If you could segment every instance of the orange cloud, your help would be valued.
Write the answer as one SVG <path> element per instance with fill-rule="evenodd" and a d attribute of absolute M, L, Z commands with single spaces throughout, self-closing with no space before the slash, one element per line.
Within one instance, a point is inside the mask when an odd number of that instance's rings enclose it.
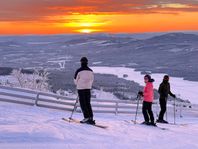
<path fill-rule="evenodd" d="M 3 1 L 0 1 L 0 34 L 28 34 L 37 33 L 42 34 L 63 33 L 88 32 L 134 32 L 157 31 L 182 30 L 197 30 L 198 23 L 196 20 L 198 12 L 198 4 L 197 0 L 164 0 L 163 2 L 158 0 L 87 0 L 18 0 L 9 0 Z"/>
<path fill-rule="evenodd" d="M 0 21 L 33 21 L 44 18 L 49 16 L 62 15 L 74 13 L 89 14 L 114 14 L 121 13 L 127 14 L 132 13 L 130 14 L 139 13 L 157 13 L 161 11 L 175 11 L 179 11 L 188 12 L 192 11 L 197 12 L 198 10 L 198 6 L 197 8 L 198 2 L 195 0 L 164 0 L 163 2 L 158 0 L 101 0 L 57 0 L 59 1 L 53 0 L 7 0 L 3 1 L 0 1 Z"/>

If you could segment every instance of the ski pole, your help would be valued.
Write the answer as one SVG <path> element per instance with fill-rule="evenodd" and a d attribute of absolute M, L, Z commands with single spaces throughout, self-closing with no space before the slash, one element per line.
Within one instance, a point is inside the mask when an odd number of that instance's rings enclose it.
<path fill-rule="evenodd" d="M 180 110 L 179 108 L 180 115 L 180 118 L 184 117 L 182 115 L 182 108 L 183 106 L 181 101 L 179 102 L 179 106 Z M 178 94 L 178 97 L 181 99 L 180 94 Z"/>
<path fill-rule="evenodd" d="M 140 95 L 138 94 L 136 98 L 137 102 L 136 111 L 134 123 L 136 124 L 137 116 L 137 114 L 139 106 Z"/>
<path fill-rule="evenodd" d="M 159 101 L 157 99 L 156 108 L 156 117 L 159 117 L 158 112 L 159 114 Z"/>
<path fill-rule="evenodd" d="M 168 97 L 165 98 L 166 102 L 166 121 L 168 121 Z"/>
<path fill-rule="evenodd" d="M 174 124 L 176 124 L 176 107 L 175 102 L 176 104 L 175 100 L 176 100 L 174 97 Z"/>
<path fill-rule="evenodd" d="M 76 110 L 77 108 L 78 98 L 78 94 L 77 97 L 76 101 L 74 105 L 74 107 L 69 118 L 69 120 L 71 120 L 73 116 L 73 114 Z"/>

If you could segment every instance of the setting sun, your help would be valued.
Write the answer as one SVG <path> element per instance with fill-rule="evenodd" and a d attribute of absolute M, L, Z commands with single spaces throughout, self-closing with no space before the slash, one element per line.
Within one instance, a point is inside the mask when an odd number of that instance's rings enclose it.
<path fill-rule="evenodd" d="M 90 33 L 95 32 L 102 31 L 102 29 L 106 24 L 107 26 L 108 22 L 106 22 L 103 20 L 103 16 L 101 15 L 92 15 L 94 14 L 86 15 L 82 15 L 79 14 L 75 15 L 70 15 L 69 17 L 72 21 L 67 22 L 63 24 L 61 23 L 60 22 L 59 26 L 63 26 L 69 28 L 75 32 L 82 33 Z M 67 17 L 68 19 L 68 16 Z"/>
<path fill-rule="evenodd" d="M 77 32 L 82 33 L 88 33 L 86 34 L 96 32 L 99 30 L 89 29 L 79 29 L 81 30 L 77 30 Z"/>
<path fill-rule="evenodd" d="M 74 1 L 66 1 L 62 0 L 58 1 L 51 0 L 43 1 L 32 1 L 32 3 L 26 3 L 25 1 L 9 3 L 10 0 L 6 1 L 0 1 L 0 24 L 0 34 L 55 34 L 78 33 L 91 33 L 95 32 L 116 33 L 129 33 L 152 32 L 179 31 L 189 31 L 198 30 L 198 20 L 196 19 L 198 14 L 198 5 L 192 2 L 181 2 L 171 1 L 167 2 L 149 1 L 116 1 L 104 0 L 106 1 L 84 0 L 78 2 Z"/>

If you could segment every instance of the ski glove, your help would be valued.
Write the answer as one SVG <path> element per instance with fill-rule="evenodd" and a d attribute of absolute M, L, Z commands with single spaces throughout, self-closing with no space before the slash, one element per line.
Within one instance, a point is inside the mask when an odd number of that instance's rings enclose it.
<path fill-rule="evenodd" d="M 143 92 L 141 90 L 140 92 L 139 90 L 138 95 L 143 96 Z"/>

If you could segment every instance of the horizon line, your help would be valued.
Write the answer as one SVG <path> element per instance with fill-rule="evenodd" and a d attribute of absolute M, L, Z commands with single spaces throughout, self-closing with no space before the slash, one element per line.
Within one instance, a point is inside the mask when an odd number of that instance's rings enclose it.
<path fill-rule="evenodd" d="M 122 32 L 118 33 L 117 31 L 117 33 L 107 32 L 101 32 L 85 33 L 59 33 L 55 34 L 57 33 L 43 34 L 35 33 L 27 34 L 29 33 L 25 34 L 0 34 L 0 36 L 56 36 L 60 35 L 58 36 L 63 35 L 93 35 L 102 34 L 117 35 L 121 34 L 125 35 L 129 34 L 133 35 L 131 34 L 153 34 L 157 33 L 155 34 L 166 33 L 181 33 L 179 32 L 183 33 L 196 32 L 198 32 L 198 30 L 177 30 L 173 31 L 163 31 L 159 32 L 161 31 L 145 32 Z"/>

